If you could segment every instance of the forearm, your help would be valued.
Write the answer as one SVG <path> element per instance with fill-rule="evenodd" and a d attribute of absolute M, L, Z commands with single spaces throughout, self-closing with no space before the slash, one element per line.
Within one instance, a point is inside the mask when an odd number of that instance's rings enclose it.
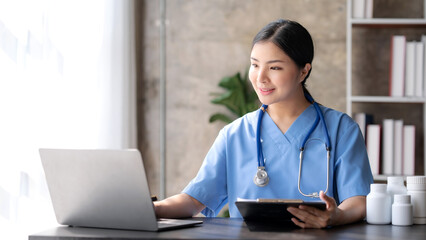
<path fill-rule="evenodd" d="M 203 210 L 205 206 L 199 202 L 199 201 L 184 193 L 181 193 L 168 198 L 161 201 L 155 202 L 154 203 L 156 216 L 159 218 L 180 218 L 191 217 L 199 213 Z"/>
<path fill-rule="evenodd" d="M 355 222 L 364 219 L 366 214 L 366 197 L 364 196 L 354 196 L 343 201 L 338 207 L 340 213 L 338 216 L 338 220 L 337 218 L 335 222 L 334 220 L 332 225 L 341 225 Z"/>

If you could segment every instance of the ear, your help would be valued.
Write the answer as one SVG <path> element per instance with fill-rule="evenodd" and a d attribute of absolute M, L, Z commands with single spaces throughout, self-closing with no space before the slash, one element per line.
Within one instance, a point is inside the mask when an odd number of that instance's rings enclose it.
<path fill-rule="evenodd" d="M 311 64 L 310 63 L 306 63 L 304 67 L 302 68 L 300 74 L 301 72 L 300 78 L 300 82 L 302 82 L 305 78 L 309 72 L 311 68 Z"/>

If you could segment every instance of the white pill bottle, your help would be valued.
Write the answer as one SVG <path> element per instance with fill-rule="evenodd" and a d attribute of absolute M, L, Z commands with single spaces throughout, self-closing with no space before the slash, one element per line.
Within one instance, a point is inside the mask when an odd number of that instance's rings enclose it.
<path fill-rule="evenodd" d="M 413 224 L 413 206 L 411 203 L 411 196 L 406 194 L 398 194 L 394 195 L 394 201 L 392 207 L 392 225 L 403 226 L 409 226 Z"/>
<path fill-rule="evenodd" d="M 392 205 L 394 202 L 394 195 L 399 194 L 407 194 L 407 189 L 404 184 L 404 178 L 401 176 L 389 176 L 387 179 L 387 191 L 389 195 L 390 195 L 392 200 Z"/>
<path fill-rule="evenodd" d="M 426 176 L 408 176 L 407 179 L 407 192 L 411 197 L 411 202 L 413 206 L 413 220 L 414 224 L 426 224 Z"/>
<path fill-rule="evenodd" d="M 367 196 L 366 203 L 366 219 L 369 224 L 390 224 L 392 219 L 391 218 L 391 209 L 392 211 L 391 196 L 387 192 L 387 184 L 370 184 L 370 192 Z"/>

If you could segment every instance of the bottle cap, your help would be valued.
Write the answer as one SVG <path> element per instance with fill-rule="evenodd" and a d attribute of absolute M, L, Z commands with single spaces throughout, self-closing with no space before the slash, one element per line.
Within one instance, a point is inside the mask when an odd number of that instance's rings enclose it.
<path fill-rule="evenodd" d="M 370 185 L 370 192 L 379 192 L 386 193 L 387 189 L 387 185 L 385 184 L 376 184 L 378 183 L 374 184 L 374 183 Z"/>
<path fill-rule="evenodd" d="M 408 176 L 407 179 L 407 190 L 412 191 L 426 191 L 426 176 Z"/>
<path fill-rule="evenodd" d="M 387 183 L 389 184 L 393 183 L 391 184 L 401 183 L 399 184 L 404 184 L 404 178 L 401 176 L 390 176 L 388 177 L 387 178 Z"/>
<path fill-rule="evenodd" d="M 411 202 L 411 196 L 406 194 L 397 194 L 395 195 L 394 196 L 394 204 L 397 203 L 406 204 L 410 204 Z"/>

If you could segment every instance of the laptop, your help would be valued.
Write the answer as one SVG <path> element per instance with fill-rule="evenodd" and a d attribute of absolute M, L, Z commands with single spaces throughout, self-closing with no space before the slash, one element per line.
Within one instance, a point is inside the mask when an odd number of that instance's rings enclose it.
<path fill-rule="evenodd" d="M 135 149 L 117 150 L 40 149 L 39 151 L 56 218 L 59 224 L 73 226 L 135 230 L 156 231 L 199 225 L 202 221 L 176 219 L 156 219 L 153 205 L 140 152 Z"/>

